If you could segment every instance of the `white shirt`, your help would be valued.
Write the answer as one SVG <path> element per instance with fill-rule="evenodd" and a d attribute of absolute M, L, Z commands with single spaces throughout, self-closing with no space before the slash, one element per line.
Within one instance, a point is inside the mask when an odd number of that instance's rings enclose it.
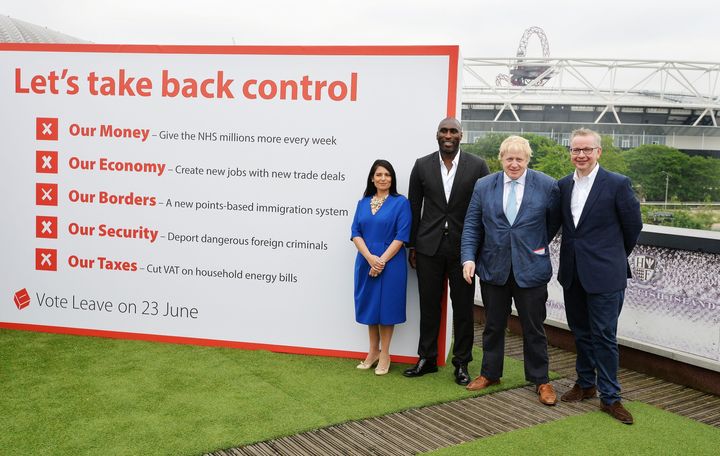
<path fill-rule="evenodd" d="M 446 202 L 449 201 L 450 195 L 457 169 L 459 160 L 459 154 L 460 156 L 459 149 L 452 162 L 452 167 L 448 170 L 443 161 L 440 151 L 438 156 L 441 170 L 441 175 L 443 183 L 445 196 L 446 196 Z"/>
<path fill-rule="evenodd" d="M 517 211 L 519 212 L 522 199 L 523 196 L 527 173 L 527 168 L 520 177 L 516 180 L 518 184 L 515 188 L 515 192 L 516 202 Z M 512 179 L 503 172 L 504 181 L 503 200 L 503 212 L 507 209 L 508 198 L 511 186 Z"/>
<path fill-rule="evenodd" d="M 577 225 L 598 172 L 600 166 L 597 163 L 593 170 L 589 174 L 588 176 L 579 176 L 577 171 L 577 169 L 573 175 L 574 184 L 571 197 L 571 211 L 573 218 L 574 224 L 577 228 Z"/>

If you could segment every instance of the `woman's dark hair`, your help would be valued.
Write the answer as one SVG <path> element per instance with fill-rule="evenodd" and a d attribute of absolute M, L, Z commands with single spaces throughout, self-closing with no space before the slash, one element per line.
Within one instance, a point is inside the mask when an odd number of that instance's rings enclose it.
<path fill-rule="evenodd" d="M 368 175 L 367 183 L 363 196 L 366 197 L 376 194 L 377 190 L 372 180 L 375 173 L 378 167 L 383 167 L 389 171 L 391 178 L 391 185 L 389 191 L 390 194 L 394 196 L 398 195 L 397 188 L 397 181 L 395 171 L 392 165 L 387 160 L 377 159 L 373 164 Z"/>

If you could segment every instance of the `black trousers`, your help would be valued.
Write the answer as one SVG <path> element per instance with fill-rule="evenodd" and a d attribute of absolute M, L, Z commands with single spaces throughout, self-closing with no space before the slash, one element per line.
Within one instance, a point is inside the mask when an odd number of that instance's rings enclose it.
<path fill-rule="evenodd" d="M 503 372 L 505 332 L 513 298 L 522 327 L 525 379 L 535 385 L 548 383 L 548 365 L 547 340 L 543 325 L 546 315 L 547 285 L 530 288 L 522 288 L 517 286 L 512 270 L 506 285 L 495 285 L 481 281 L 480 285 L 486 320 L 483 336 L 483 356 L 481 374 L 491 380 L 501 379 Z"/>
<path fill-rule="evenodd" d="M 441 302 L 444 291 L 444 279 L 448 277 L 453 313 L 453 324 L 454 338 L 452 364 L 456 366 L 469 363 L 472 359 L 472 351 L 474 332 L 474 319 L 473 312 L 475 283 L 469 284 L 464 280 L 460 261 L 459 252 L 451 248 L 445 235 L 436 254 L 432 256 L 416 253 L 416 260 L 420 306 L 420 335 L 418 353 L 420 357 L 435 360 L 438 355 L 438 337 L 440 328 L 441 312 Z"/>

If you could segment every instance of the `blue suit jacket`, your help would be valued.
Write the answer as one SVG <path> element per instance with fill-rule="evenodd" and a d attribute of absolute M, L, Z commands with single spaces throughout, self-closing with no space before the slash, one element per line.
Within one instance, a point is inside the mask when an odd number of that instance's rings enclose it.
<path fill-rule="evenodd" d="M 608 171 L 600 167 L 576 227 L 573 221 L 570 205 L 574 183 L 572 174 L 559 180 L 562 202 L 562 237 L 558 280 L 565 289 L 571 286 L 576 268 L 581 285 L 586 291 L 593 294 L 618 291 L 627 288 L 627 278 L 632 277 L 627 259 L 635 246 L 642 228 L 642 222 L 639 203 L 634 194 L 628 177 Z"/>
<path fill-rule="evenodd" d="M 480 179 L 476 184 L 464 224 L 461 245 L 461 261 L 476 261 L 476 273 L 482 281 L 497 285 L 504 285 L 508 280 L 511 267 L 517 284 L 524 289 L 547 284 L 552 276 L 552 269 L 549 251 L 549 241 L 555 236 L 560 224 L 560 197 L 557 182 L 552 178 L 540 172 L 528 169 L 522 201 L 514 223 L 511 227 L 505 215 L 503 205 L 504 172 L 498 172 Z"/>

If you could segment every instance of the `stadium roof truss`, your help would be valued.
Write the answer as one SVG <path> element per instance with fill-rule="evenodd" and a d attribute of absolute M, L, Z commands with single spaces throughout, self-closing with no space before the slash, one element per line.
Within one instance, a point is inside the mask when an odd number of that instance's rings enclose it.
<path fill-rule="evenodd" d="M 595 123 L 599 123 L 609 112 L 617 124 L 622 124 L 618 109 L 662 109 L 679 115 L 695 113 L 692 126 L 698 126 L 703 119 L 705 125 L 717 127 L 720 113 L 720 63 L 647 60 L 623 60 L 556 58 L 465 58 L 464 63 L 463 105 L 493 105 L 498 109 L 494 120 L 499 120 L 501 115 L 507 110 L 517 122 L 522 121 L 518 107 L 523 106 L 530 109 L 532 105 L 568 105 L 597 112 Z M 509 81 L 521 81 L 514 85 Z"/>
<path fill-rule="evenodd" d="M 0 43 L 89 43 L 89 41 L 83 40 L 43 27 L 4 15 L 0 15 Z"/>

